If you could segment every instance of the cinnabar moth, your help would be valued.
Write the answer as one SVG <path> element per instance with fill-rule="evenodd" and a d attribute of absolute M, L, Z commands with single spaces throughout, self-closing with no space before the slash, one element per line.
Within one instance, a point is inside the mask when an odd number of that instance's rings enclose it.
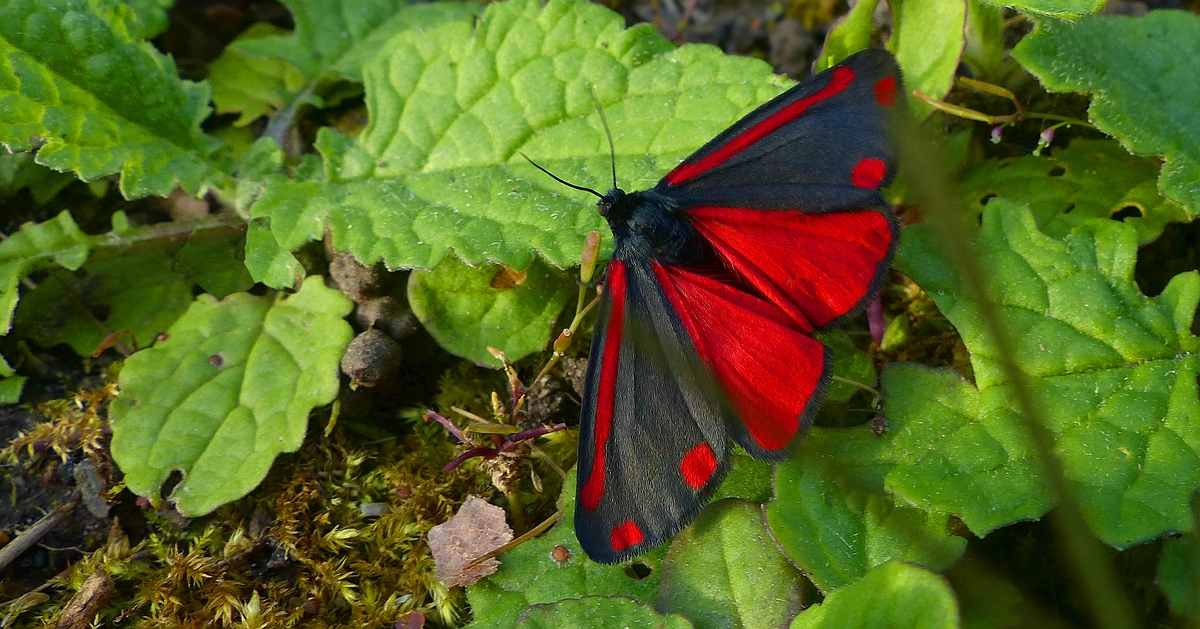
<path fill-rule="evenodd" d="M 782 461 L 795 449 L 820 405 L 830 378 L 831 352 L 811 335 L 861 310 L 878 294 L 898 242 L 899 224 L 878 190 L 893 181 L 895 153 L 888 132 L 888 112 L 902 97 L 900 71 L 890 53 L 866 49 L 804 81 L 746 116 L 678 165 L 651 190 L 627 193 L 616 187 L 601 196 L 598 207 L 612 230 L 615 247 L 598 310 L 582 402 L 575 529 L 582 547 L 592 559 L 609 564 L 646 551 L 670 538 L 697 515 L 728 471 L 731 439 L 752 455 L 770 461 Z"/>

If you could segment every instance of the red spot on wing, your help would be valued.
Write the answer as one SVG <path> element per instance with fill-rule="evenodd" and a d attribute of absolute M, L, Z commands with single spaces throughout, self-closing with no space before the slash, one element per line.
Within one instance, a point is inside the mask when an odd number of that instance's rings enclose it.
<path fill-rule="evenodd" d="M 681 461 L 680 470 L 686 483 L 691 487 L 698 490 L 704 487 L 715 472 L 717 465 L 717 460 L 710 446 L 706 443 L 700 443 L 687 452 Z"/>
<path fill-rule="evenodd" d="M 654 270 L 702 359 L 710 366 L 753 440 L 765 450 L 779 450 L 788 445 L 799 430 L 800 418 L 819 383 L 824 367 L 824 346 L 800 330 L 787 314 L 769 302 L 712 278 L 669 265 L 664 266 L 655 262 Z"/>
<path fill-rule="evenodd" d="M 614 408 L 616 383 L 625 309 L 625 293 L 626 286 L 623 262 L 615 259 L 609 267 L 605 289 L 611 297 L 611 309 L 606 330 L 598 390 L 593 441 L 595 449 L 593 454 L 591 471 L 581 491 L 582 504 L 586 510 L 595 510 L 604 492 L 606 464 L 606 448 L 611 431 Z"/>
<path fill-rule="evenodd" d="M 613 549 L 618 552 L 641 543 L 645 540 L 643 533 L 638 525 L 631 521 L 625 521 L 613 529 L 610 541 Z"/>
<path fill-rule="evenodd" d="M 857 163 L 853 168 L 851 174 L 851 180 L 854 186 L 867 189 L 877 189 L 884 178 L 886 173 L 887 167 L 886 163 L 879 159 L 873 158 L 864 158 Z"/>
<path fill-rule="evenodd" d="M 693 163 L 684 163 L 679 165 L 663 179 L 670 185 L 677 185 L 693 178 L 724 162 L 761 139 L 797 118 L 813 105 L 829 98 L 846 89 L 855 78 L 855 73 L 851 68 L 843 66 L 835 69 L 828 85 L 814 93 L 790 103 L 774 114 L 751 127 L 703 158 Z"/>
<path fill-rule="evenodd" d="M 878 103 L 884 107 L 891 107 L 895 104 L 896 96 L 896 81 L 895 77 L 887 76 L 875 83 L 874 90 L 875 96 Z"/>
<path fill-rule="evenodd" d="M 893 237 L 891 225 L 882 213 L 871 210 L 809 214 L 793 211 L 764 211 L 734 208 L 696 207 L 687 210 L 693 224 L 734 273 L 787 315 L 801 333 L 823 327 L 859 304 L 869 290 L 889 252 Z"/>

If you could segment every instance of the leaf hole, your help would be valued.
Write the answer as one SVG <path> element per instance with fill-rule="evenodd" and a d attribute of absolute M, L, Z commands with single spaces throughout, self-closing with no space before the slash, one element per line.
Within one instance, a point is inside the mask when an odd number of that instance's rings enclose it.
<path fill-rule="evenodd" d="M 1064 175 L 1066 171 L 1065 167 L 1059 166 L 1055 166 L 1047 173 L 1051 177 L 1060 177 Z"/>
<path fill-rule="evenodd" d="M 1113 220 L 1124 221 L 1128 218 L 1140 218 L 1144 216 L 1142 209 L 1138 206 L 1134 204 L 1130 204 L 1120 208 L 1109 217 Z"/>
<path fill-rule="evenodd" d="M 635 561 L 626 566 L 624 570 L 625 574 L 632 579 L 637 580 L 642 580 L 649 576 L 652 572 L 652 568 L 646 564 L 640 561 Z"/>
<path fill-rule="evenodd" d="M 1072 212 L 1075 207 L 1074 202 L 1066 204 L 1063 209 L 1062 212 L 1064 215 Z"/>

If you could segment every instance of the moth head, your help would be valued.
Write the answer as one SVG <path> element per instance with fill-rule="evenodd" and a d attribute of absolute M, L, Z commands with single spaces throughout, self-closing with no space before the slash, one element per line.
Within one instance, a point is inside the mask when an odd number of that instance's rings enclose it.
<path fill-rule="evenodd" d="M 597 208 L 598 212 L 602 217 L 609 218 L 615 207 L 619 206 L 626 196 L 625 192 L 618 188 L 613 188 L 603 195 L 597 203 Z"/>

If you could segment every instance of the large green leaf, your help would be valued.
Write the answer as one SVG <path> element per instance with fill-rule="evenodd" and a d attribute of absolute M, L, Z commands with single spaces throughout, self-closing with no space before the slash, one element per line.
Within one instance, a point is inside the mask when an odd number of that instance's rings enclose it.
<path fill-rule="evenodd" d="M 957 629 L 959 625 L 958 607 L 950 587 L 942 577 L 915 566 L 898 562 L 890 562 L 877 568 L 860 581 L 830 594 L 822 603 L 809 607 L 792 622 L 791 629 Z"/>
<path fill-rule="evenodd" d="M 5 3 L 0 9 L 0 136 L 0 143 L 12 150 L 37 149 L 37 162 L 58 170 L 69 170 L 88 180 L 120 172 L 120 191 L 128 198 L 167 194 L 178 185 L 194 194 L 222 177 L 210 158 L 220 143 L 203 133 L 198 125 L 209 114 L 207 85 L 181 81 L 172 61 L 141 39 L 159 27 L 139 21 L 133 9 L 115 0 L 31 0 Z"/>
<path fill-rule="evenodd" d="M 25 223 L 19 231 L 0 242 L 0 335 L 7 334 L 12 324 L 12 317 L 19 298 L 18 286 L 21 279 L 38 268 L 43 268 L 53 263 L 70 270 L 78 269 L 88 258 L 90 240 L 79 228 L 68 211 L 64 211 L 53 219 L 39 224 Z"/>
<path fill-rule="evenodd" d="M 432 271 L 414 271 L 409 279 L 408 297 L 414 313 L 439 344 L 450 352 L 481 364 L 500 367 L 499 361 L 487 351 L 490 346 L 500 349 L 513 361 L 545 348 L 551 337 L 553 324 L 567 303 L 578 291 L 574 282 L 564 273 L 535 258 L 526 270 L 518 272 L 496 265 L 486 264 L 472 268 L 453 258 L 448 258 Z"/>
<path fill-rule="evenodd" d="M 941 99 L 949 92 L 962 55 L 965 41 L 966 0 L 892 0 L 894 28 L 887 48 L 894 53 L 904 75 L 904 87 L 909 93 L 909 102 L 915 115 L 922 118 L 933 112 L 932 106 L 912 96 L 912 92 L 917 91 L 936 99 Z"/>
<path fill-rule="evenodd" d="M 507 629 L 514 626 L 523 610 L 532 605 L 590 596 L 621 596 L 645 603 L 653 603 L 661 575 L 660 570 L 665 548 L 659 548 L 635 559 L 632 563 L 648 570 L 648 574 L 640 577 L 629 565 L 610 565 L 600 564 L 589 559 L 578 544 L 573 527 L 575 506 L 576 472 L 572 469 L 564 482 L 560 501 L 561 519 L 543 536 L 527 542 L 500 556 L 501 567 L 498 572 L 467 588 L 467 597 L 474 615 L 474 621 L 467 626 L 471 629 Z M 563 546 L 568 557 L 560 563 L 553 557 L 556 546 Z"/>
<path fill-rule="evenodd" d="M 766 520 L 778 544 L 820 589 L 827 592 L 862 579 L 872 568 L 894 559 L 916 562 L 941 571 L 960 556 L 967 544 L 965 539 L 947 534 L 948 514 L 929 512 L 896 501 L 884 491 L 884 478 L 891 465 L 887 441 L 873 433 L 868 426 L 845 429 L 812 429 L 799 454 L 776 469 L 775 500 L 766 507 Z"/>
<path fill-rule="evenodd" d="M 1102 540 L 1117 547 L 1126 547 L 1172 531 L 1190 530 L 1194 525 L 1188 499 L 1200 483 L 1200 400 L 1197 395 L 1200 341 L 1189 330 L 1200 293 L 1200 277 L 1194 271 L 1176 276 L 1158 298 L 1141 296 L 1132 278 L 1137 254 L 1135 229 L 1115 221 L 1097 220 L 1077 228 L 1061 242 L 1038 231 L 1030 209 L 998 198 L 987 206 L 976 246 L 990 275 L 986 286 L 1007 329 L 1014 335 L 1016 358 L 1047 418 L 1054 445 L 1087 523 Z M 938 234 L 922 224 L 906 230 L 896 265 L 928 292 L 958 331 L 971 354 L 976 386 L 951 373 L 898 363 L 884 372 L 884 389 L 892 455 L 900 463 L 886 476 L 889 490 L 922 507 L 959 514 L 971 530 L 980 535 L 1013 521 L 1040 517 L 1052 505 L 1031 444 L 1016 413 L 996 346 L 987 334 L 976 304 L 965 298 L 955 270 L 943 256 Z"/>
<path fill-rule="evenodd" d="M 170 494 L 182 514 L 202 515 L 227 502 L 242 497 L 258 485 L 279 453 L 295 451 L 302 443 L 311 408 L 332 402 L 339 387 L 338 364 L 354 333 L 344 319 L 353 304 L 338 291 L 325 287 L 320 277 L 309 277 L 297 293 L 281 300 L 238 293 L 220 301 L 202 294 L 169 330 L 166 339 L 129 357 L 120 373 L 121 394 L 111 405 L 113 457 L 124 473 L 129 489 L 141 495 L 158 496 L 163 482 L 176 470 L 184 477 Z"/>
<path fill-rule="evenodd" d="M 727 499 L 712 504 L 675 538 L 664 560 L 657 607 L 661 611 L 679 613 L 690 619 L 698 629 L 776 627 L 782 626 L 801 609 L 801 575 L 779 551 L 764 524 L 760 506 L 744 500 Z"/>
<path fill-rule="evenodd" d="M 245 124 L 257 117 L 290 106 L 304 99 L 318 100 L 337 80 L 361 81 L 363 67 L 393 35 L 409 30 L 422 31 L 453 21 L 470 22 L 484 7 L 476 2 L 435 2 L 411 4 L 405 0 L 341 3 L 316 0 L 293 0 L 286 3 L 292 13 L 295 29 L 294 33 L 284 33 L 269 24 L 256 24 L 224 51 L 211 65 L 209 79 L 214 85 L 213 99 L 220 112 L 241 112 L 238 124 Z"/>
<path fill-rule="evenodd" d="M 1200 75 L 1200 16 L 1182 11 L 1162 10 L 1139 18 L 1094 15 L 1069 22 L 1048 18 L 1038 20 L 1036 29 L 1019 43 L 1011 54 L 1051 90 L 1088 92 L 1094 95 L 1088 116 L 1098 128 L 1118 138 L 1131 152 L 1143 155 L 1163 155 L 1164 162 L 1158 186 L 1164 195 L 1184 205 L 1192 216 L 1200 214 L 1200 106 L 1200 83 L 1194 79 Z"/>
<path fill-rule="evenodd" d="M 622 597 L 589 596 L 578 599 L 567 599 L 553 603 L 532 606 L 521 614 L 521 620 L 516 624 L 516 629 L 690 629 L 694 626 L 681 616 L 673 614 L 665 616 L 659 614 L 649 605 Z"/>
<path fill-rule="evenodd" d="M 616 145 L 618 174 L 625 189 L 645 189 L 693 150 L 789 85 L 760 60 L 726 56 L 712 46 L 694 45 L 675 49 L 647 23 L 625 30 L 623 17 L 603 7 L 580 0 L 515 0 L 489 5 L 477 29 L 458 21 L 424 33 L 406 32 L 392 38 L 363 72 L 371 123 L 354 142 L 326 131 L 317 141 L 325 162 L 325 181 L 290 182 L 276 177 L 250 209 L 255 216 L 267 217 L 281 247 L 292 250 L 331 231 L 334 245 L 368 263 L 383 259 L 389 267 L 433 268 L 452 250 L 471 266 L 491 260 L 516 269 L 528 267 L 536 252 L 555 267 L 567 267 L 578 261 L 587 232 L 603 227 L 592 196 L 559 185 L 522 159 L 520 151 L 569 181 L 604 189 L 610 184 L 609 150 L 592 95 L 604 106 Z"/>
<path fill-rule="evenodd" d="M 1187 222 L 1196 217 L 1178 204 L 1160 196 L 1155 184 L 1160 169 L 1158 163 L 1150 159 L 1131 155 L 1113 140 L 1076 139 L 1068 147 L 1056 150 L 1049 157 L 1027 156 L 987 160 L 968 173 L 960 185 L 960 191 L 969 211 L 977 218 L 990 198 L 1000 196 L 1030 205 L 1039 228 L 1048 235 L 1060 238 L 1090 219 L 1111 217 L 1119 212 L 1127 217 L 1122 219 L 1137 230 L 1139 243 L 1147 243 L 1158 237 L 1169 221 Z"/>
<path fill-rule="evenodd" d="M 46 347 L 65 342 L 80 356 L 89 356 L 99 347 L 109 333 L 125 330 L 132 332 L 139 346 L 149 346 L 159 332 L 165 331 L 188 307 L 192 300 L 192 281 L 171 271 L 171 258 L 162 251 L 154 251 L 138 256 L 124 256 L 91 261 L 75 272 L 57 271 L 45 278 L 23 298 L 17 310 L 15 324 L 20 334 Z"/>

